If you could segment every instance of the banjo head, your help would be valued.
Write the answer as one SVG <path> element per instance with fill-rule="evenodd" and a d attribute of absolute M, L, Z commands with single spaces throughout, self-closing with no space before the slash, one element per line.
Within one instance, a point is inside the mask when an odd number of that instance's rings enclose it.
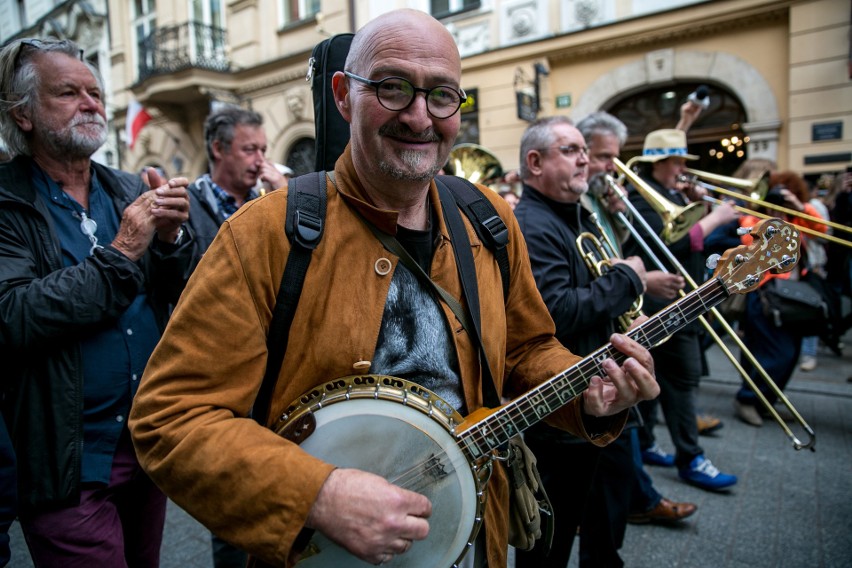
<path fill-rule="evenodd" d="M 432 503 L 429 537 L 422 541 L 415 541 L 405 554 L 395 556 L 386 566 L 413 568 L 451 567 L 459 563 L 472 544 L 481 525 L 485 496 L 480 470 L 470 462 L 458 444 L 453 429 L 463 419 L 447 403 L 423 387 L 396 377 L 362 375 L 331 381 L 303 395 L 284 415 L 277 432 L 291 440 L 293 425 L 310 423 L 299 443 L 305 451 L 316 457 L 340 467 L 361 469 L 381 476 L 400 487 L 426 495 Z M 298 565 L 307 567 L 372 566 L 355 557 L 317 532 Z"/>

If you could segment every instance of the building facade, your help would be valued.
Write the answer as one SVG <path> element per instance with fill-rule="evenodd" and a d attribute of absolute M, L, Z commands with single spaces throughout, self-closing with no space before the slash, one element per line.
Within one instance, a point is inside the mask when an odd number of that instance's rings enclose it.
<path fill-rule="evenodd" d="M 506 170 L 518 167 L 517 145 L 524 128 L 533 117 L 564 113 L 576 120 L 595 110 L 607 110 L 621 117 L 631 130 L 627 153 L 639 151 L 646 131 L 675 125 L 679 106 L 700 84 L 709 89 L 711 104 L 690 132 L 690 146 L 702 156 L 701 169 L 728 174 L 746 157 L 769 158 L 780 166 L 814 176 L 844 170 L 852 159 L 852 71 L 850 64 L 851 0 L 387 0 L 182 0 L 108 0 L 109 48 L 95 48 L 112 90 L 109 105 L 116 163 L 129 172 L 154 164 L 172 175 L 195 177 L 207 169 L 202 127 L 205 117 L 216 104 L 239 104 L 264 115 L 270 158 L 303 173 L 313 168 L 314 110 L 310 84 L 304 80 L 312 47 L 333 34 L 353 31 L 382 12 L 401 7 L 419 8 L 440 18 L 456 39 L 462 57 L 464 89 L 472 96 L 464 111 L 460 141 L 478 143 L 494 154 Z M 123 127 L 130 101 L 138 101 L 151 116 L 131 151 Z M 87 3 L 39 1 L 15 4 L 81 5 Z"/>
<path fill-rule="evenodd" d="M 620 117 L 630 128 L 626 154 L 639 153 L 645 133 L 657 128 L 674 127 L 680 106 L 699 85 L 708 87 L 711 103 L 689 133 L 691 148 L 701 156 L 701 169 L 729 174 L 746 158 L 768 158 L 783 168 L 815 176 L 821 173 L 843 171 L 852 159 L 852 71 L 850 67 L 850 12 L 852 5 L 848 0 L 785 1 L 757 0 L 695 2 L 646 2 L 577 0 L 554 3 L 530 1 L 520 2 L 529 13 L 522 18 L 504 11 L 507 21 L 500 25 L 487 21 L 457 20 L 449 24 L 459 38 L 470 37 L 487 42 L 488 32 L 504 34 L 507 27 L 526 31 L 529 38 L 512 46 L 488 50 L 474 49 L 463 61 L 464 87 L 478 92 L 480 143 L 494 152 L 509 168 L 518 166 L 517 144 L 526 122 L 517 120 L 518 92 L 539 91 L 539 115 L 565 114 L 578 121 L 594 110 L 606 110 Z M 459 42 L 463 53 L 473 43 Z M 481 34 L 467 31 L 481 25 Z"/>

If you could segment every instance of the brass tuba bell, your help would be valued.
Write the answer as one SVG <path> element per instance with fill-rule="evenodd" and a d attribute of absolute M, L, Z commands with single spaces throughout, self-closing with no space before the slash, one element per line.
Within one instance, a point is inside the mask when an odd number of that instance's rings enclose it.
<path fill-rule="evenodd" d="M 484 147 L 470 143 L 462 143 L 453 147 L 450 153 L 448 163 L 452 174 L 464 178 L 473 183 L 488 185 L 497 181 L 503 176 L 502 166 L 496 156 Z"/>

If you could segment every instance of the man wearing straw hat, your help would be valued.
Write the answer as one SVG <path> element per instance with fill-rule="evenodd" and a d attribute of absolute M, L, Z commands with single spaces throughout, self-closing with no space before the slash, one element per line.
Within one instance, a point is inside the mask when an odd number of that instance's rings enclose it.
<path fill-rule="evenodd" d="M 729 488 L 738 482 L 736 476 L 720 472 L 705 456 L 701 446 L 696 421 L 696 400 L 701 372 L 700 326 L 695 322 L 671 337 L 668 341 L 652 350 L 661 388 L 659 399 L 676 453 L 675 464 L 683 481 L 703 489 L 718 490 Z M 651 190 L 680 207 L 686 207 L 692 202 L 702 202 L 704 191 L 690 184 L 682 185 L 679 180 L 686 170 L 686 161 L 699 158 L 687 152 L 686 133 L 675 128 L 652 131 L 645 138 L 642 155 L 630 161 L 637 166 L 639 175 Z M 688 234 L 666 244 L 683 269 L 697 282 L 704 282 L 703 238 L 718 226 L 734 220 L 738 214 L 730 204 L 724 204 L 703 215 L 689 230 Z M 637 227 L 646 242 L 658 241 L 664 227 L 664 218 L 632 184 L 628 189 L 630 200 L 655 233 L 649 236 L 642 227 Z M 649 401 L 639 406 L 647 422 L 639 434 L 644 449 L 655 446 L 653 430 L 656 401 Z M 644 311 L 650 315 L 665 307 L 671 300 L 645 294 Z M 625 244 L 625 254 L 639 254 L 649 266 L 653 262 L 633 239 Z M 671 273 L 681 272 L 663 257 L 663 261 Z"/>

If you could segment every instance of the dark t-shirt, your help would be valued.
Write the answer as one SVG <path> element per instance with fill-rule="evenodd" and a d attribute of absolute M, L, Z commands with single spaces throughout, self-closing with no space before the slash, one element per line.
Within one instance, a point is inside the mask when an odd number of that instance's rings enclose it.
<path fill-rule="evenodd" d="M 430 284 L 426 283 L 400 262 L 394 273 L 384 310 L 381 328 L 371 367 L 371 373 L 395 376 L 417 383 L 439 396 L 464 415 L 466 412 L 457 356 L 446 319 Z M 431 228 L 425 231 L 417 231 L 398 227 L 397 239 L 428 275 L 435 246 L 435 231 Z M 431 227 L 437 226 L 433 219 Z"/>

